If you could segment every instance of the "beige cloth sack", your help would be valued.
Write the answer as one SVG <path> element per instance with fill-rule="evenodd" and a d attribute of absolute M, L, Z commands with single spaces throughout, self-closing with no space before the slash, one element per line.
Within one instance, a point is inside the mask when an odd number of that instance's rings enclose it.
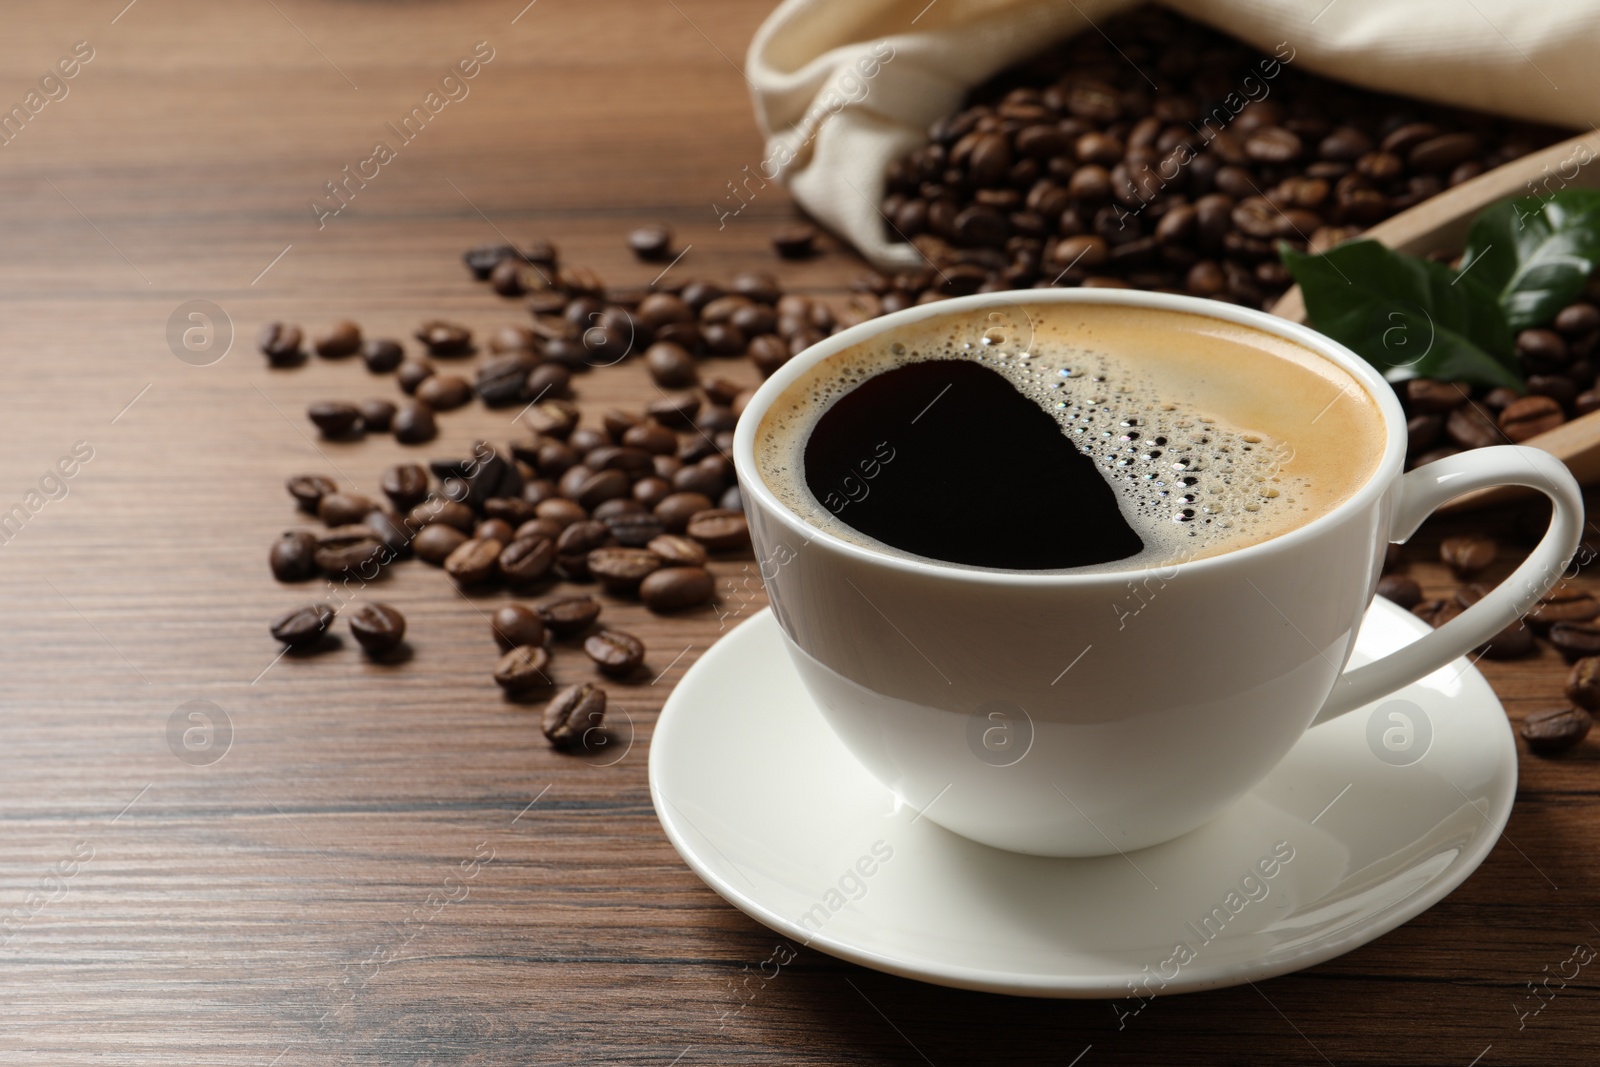
<path fill-rule="evenodd" d="M 885 240 L 879 204 L 886 165 L 923 141 L 929 123 L 957 107 L 969 86 L 1058 40 L 1092 28 L 1138 0 L 784 0 L 758 31 L 749 49 L 746 71 L 767 150 L 762 163 L 742 179 L 743 190 L 754 191 L 753 181 L 783 180 L 806 212 L 852 243 L 873 263 L 892 270 L 922 262 L 913 248 Z M 1364 87 L 1574 128 L 1592 128 L 1600 119 L 1600 0 L 1166 0 L 1168 7 L 1252 43 L 1270 55 L 1286 44 L 1295 65 Z M 742 189 L 733 186 L 718 213 L 724 224 L 743 207 Z"/>

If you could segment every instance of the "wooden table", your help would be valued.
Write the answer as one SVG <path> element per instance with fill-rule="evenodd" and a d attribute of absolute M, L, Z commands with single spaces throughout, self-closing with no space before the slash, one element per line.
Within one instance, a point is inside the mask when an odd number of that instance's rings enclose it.
<path fill-rule="evenodd" d="M 807 949 L 752 1001 L 739 982 L 781 940 L 722 902 L 681 863 L 660 831 L 647 793 L 646 758 L 654 718 L 670 686 L 721 633 L 717 610 L 667 622 L 622 606 L 611 617 L 646 638 L 658 680 L 618 694 L 637 728 L 627 757 L 604 768 L 550 752 L 528 710 L 505 704 L 487 676 L 494 652 L 482 613 L 495 597 L 464 598 L 420 563 L 398 567 L 382 593 L 411 618 L 413 656 L 398 666 L 369 665 L 352 648 L 279 661 L 265 621 L 302 597 L 267 574 L 266 545 L 295 518 L 281 482 L 300 470 L 324 471 L 366 490 L 402 450 L 391 441 L 314 444 L 299 413 L 314 398 L 392 394 L 355 362 L 269 371 L 250 343 L 261 323 L 282 316 L 314 327 L 348 314 L 377 334 L 404 335 L 425 315 L 452 316 L 483 330 L 524 317 L 469 280 L 456 257 L 471 243 L 543 234 L 614 283 L 645 283 L 661 268 L 633 262 L 621 238 L 635 223 L 669 221 L 690 251 L 673 270 L 718 279 L 747 266 L 778 271 L 795 291 L 834 292 L 860 267 L 837 249 L 799 266 L 775 262 L 767 238 L 792 209 L 774 184 L 719 230 L 712 205 L 761 150 L 737 64 L 767 5 L 719 0 L 503 1 L 454 4 L 112 0 L 67 5 L 17 0 L 0 35 L 0 100 L 17 100 L 81 39 L 94 56 L 0 153 L 0 339 L 6 358 L 0 512 L 10 511 L 78 441 L 94 453 L 0 548 L 0 585 L 9 613 L 0 659 L 0 1061 L 8 1063 L 936 1063 L 1592 1063 L 1600 998 L 1587 972 L 1520 1031 L 1513 1005 L 1578 942 L 1600 943 L 1600 813 L 1594 740 L 1560 761 L 1525 757 L 1509 837 L 1448 900 L 1378 942 L 1300 974 L 1249 987 L 1160 1000 L 1122 1032 L 1106 1003 L 1010 999 L 937 988 L 853 967 Z M 451 103 L 320 230 L 310 204 L 481 41 L 495 50 L 461 101 Z M 167 343 L 168 317 L 191 299 L 215 302 L 236 334 L 227 356 L 209 367 L 180 362 Z M 1483 664 L 1514 719 L 1558 699 L 1563 670 L 1548 648 L 1532 661 Z M 177 759 L 168 728 L 206 700 L 232 736 L 216 762 Z M 652 387 L 633 365 L 582 380 L 585 410 L 642 405 Z M 507 415 L 476 407 L 447 417 L 433 456 L 511 434 Z M 1410 554 L 1429 589 L 1448 589 L 1429 531 Z M 738 561 L 718 565 L 726 614 L 746 573 Z"/>

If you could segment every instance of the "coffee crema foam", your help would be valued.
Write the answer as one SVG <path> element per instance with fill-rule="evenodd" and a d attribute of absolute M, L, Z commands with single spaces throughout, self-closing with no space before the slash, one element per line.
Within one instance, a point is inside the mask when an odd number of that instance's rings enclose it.
<path fill-rule="evenodd" d="M 1382 412 L 1359 382 L 1336 364 L 1289 340 L 1198 314 L 1105 305 L 1030 304 L 936 316 L 846 349 L 811 368 L 773 402 L 757 429 L 753 453 L 763 479 L 779 500 L 809 523 L 844 540 L 908 559 L 924 558 L 878 541 L 853 528 L 814 495 L 806 484 L 804 454 L 812 429 L 834 401 L 871 377 L 910 363 L 941 359 L 973 360 L 999 373 L 1047 412 L 1115 490 L 1122 515 L 1145 543 L 1142 553 L 1107 563 L 1070 569 L 1070 573 L 1139 570 L 1213 556 L 1263 542 L 1306 524 L 1351 497 L 1376 471 L 1386 440 Z M 892 465 L 879 467 L 864 456 L 861 492 L 871 492 L 867 471 L 891 477 Z M 960 397 L 940 396 L 934 403 L 960 403 Z"/>

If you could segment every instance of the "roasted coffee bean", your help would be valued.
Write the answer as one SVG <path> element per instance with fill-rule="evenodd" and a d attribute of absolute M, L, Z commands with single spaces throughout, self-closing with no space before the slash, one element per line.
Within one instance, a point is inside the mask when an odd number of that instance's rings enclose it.
<path fill-rule="evenodd" d="M 651 540 L 646 547 L 663 559 L 663 565 L 677 567 L 701 567 L 707 562 L 707 550 L 700 543 L 686 536 L 670 534 L 664 534 Z"/>
<path fill-rule="evenodd" d="M 500 553 L 498 563 L 500 573 L 512 584 L 525 584 L 543 577 L 550 571 L 555 559 L 554 541 L 546 537 L 531 537 L 511 541 Z"/>
<path fill-rule="evenodd" d="M 361 416 L 360 409 L 350 403 L 331 401 L 321 401 L 308 405 L 307 416 L 325 438 L 335 439 L 347 436 L 361 427 Z"/>
<path fill-rule="evenodd" d="M 514 530 L 537 518 L 535 505 L 519 497 L 491 497 L 484 502 L 484 512 L 487 517 L 501 519 L 508 523 Z"/>
<path fill-rule="evenodd" d="M 607 703 L 605 690 L 588 682 L 558 691 L 546 706 L 542 719 L 542 731 L 549 742 L 558 749 L 566 751 L 584 749 L 602 728 Z"/>
<path fill-rule="evenodd" d="M 407 510 L 415 507 L 427 498 L 430 487 L 429 475 L 426 469 L 416 464 L 399 464 L 386 469 L 380 477 L 380 488 L 396 507 Z"/>
<path fill-rule="evenodd" d="M 567 636 L 579 633 L 591 626 L 601 615 L 602 605 L 590 595 L 556 596 L 535 604 L 535 609 L 541 620 L 550 632 L 559 636 Z"/>
<path fill-rule="evenodd" d="M 404 351 L 398 342 L 388 339 L 368 339 L 363 344 L 361 350 L 362 359 L 369 371 L 373 373 L 386 373 L 396 370 L 404 358 Z"/>
<path fill-rule="evenodd" d="M 1423 594 L 1420 585 L 1414 580 L 1406 576 L 1391 574 L 1380 579 L 1377 588 L 1377 594 L 1408 610 L 1413 608 L 1422 601 Z"/>
<path fill-rule="evenodd" d="M 269 562 L 275 578 L 282 582 L 296 582 L 308 580 L 316 576 L 318 570 L 315 559 L 317 537 L 307 530 L 291 530 L 284 533 L 278 541 L 273 544 L 269 554 Z"/>
<path fill-rule="evenodd" d="M 626 547 L 639 548 L 647 546 L 650 542 L 664 533 L 664 527 L 660 520 L 632 500 L 607 502 L 636 504 L 637 511 L 601 517 L 617 543 Z M 601 509 L 597 509 L 596 514 L 600 514 Z"/>
<path fill-rule="evenodd" d="M 635 592 L 643 579 L 661 566 L 661 559 L 647 549 L 620 547 L 604 547 L 592 550 L 587 557 L 587 567 L 590 575 L 600 581 L 607 590 L 613 592 Z"/>
<path fill-rule="evenodd" d="M 530 405 L 521 416 L 521 420 L 533 433 L 564 441 L 570 436 L 580 420 L 580 412 L 571 401 L 548 399 Z"/>
<path fill-rule="evenodd" d="M 633 484 L 631 492 L 633 497 L 648 509 L 652 509 L 674 491 L 668 480 L 656 476 L 652 474 L 642 478 Z"/>
<path fill-rule="evenodd" d="M 513 539 L 514 529 L 507 521 L 500 519 L 486 519 L 476 524 L 472 532 L 473 537 L 482 539 L 486 538 L 498 540 L 507 544 Z"/>
<path fill-rule="evenodd" d="M 505 545 L 497 540 L 472 538 L 462 543 L 444 560 L 444 570 L 461 585 L 470 585 L 484 582 L 496 575 L 498 558 Z"/>
<path fill-rule="evenodd" d="M 571 524 L 588 518 L 588 512 L 575 502 L 558 497 L 545 500 L 536 505 L 536 516 L 557 523 L 564 527 Z"/>
<path fill-rule="evenodd" d="M 1558 312 L 1552 324 L 1553 328 L 1565 338 L 1578 339 L 1586 337 L 1600 331 L 1600 309 L 1593 304 L 1581 302 L 1569 305 Z"/>
<path fill-rule="evenodd" d="M 1558 707 L 1531 713 L 1525 717 L 1518 728 L 1531 753 L 1542 755 L 1553 755 L 1572 749 L 1582 742 L 1589 732 L 1593 721 L 1589 711 L 1579 707 Z"/>
<path fill-rule="evenodd" d="M 1558 372 L 1567 361 L 1569 356 L 1567 345 L 1561 334 L 1546 328 L 1534 328 L 1521 331 L 1516 338 L 1516 349 L 1519 360 L 1528 371 L 1535 373 L 1543 372 L 1548 373 Z"/>
<path fill-rule="evenodd" d="M 427 403 L 434 411 L 448 411 L 461 407 L 470 401 L 473 395 L 472 385 L 463 378 L 452 374 L 436 374 L 424 380 L 418 387 L 415 394 L 419 402 Z"/>
<path fill-rule="evenodd" d="M 771 334 L 750 339 L 747 354 L 764 377 L 769 377 L 791 358 L 790 347 L 781 339 Z"/>
<path fill-rule="evenodd" d="M 609 526 L 599 521 L 585 519 L 570 524 L 562 531 L 555 544 L 556 555 L 563 571 L 570 579 L 581 580 L 589 577 L 588 558 L 591 551 L 614 543 Z"/>
<path fill-rule="evenodd" d="M 671 566 L 655 570 L 642 580 L 639 587 L 640 600 L 650 609 L 659 612 L 674 611 L 707 603 L 711 600 L 714 589 L 714 581 L 710 572 L 699 566 Z"/>
<path fill-rule="evenodd" d="M 1566 681 L 1565 694 L 1572 703 L 1589 711 L 1600 710 L 1600 658 L 1586 657 L 1573 664 Z"/>
<path fill-rule="evenodd" d="M 455 357 L 467 355 L 471 350 L 472 335 L 470 330 L 461 325 L 439 320 L 435 320 L 423 323 L 413 334 L 428 350 L 430 354 L 436 357 Z"/>
<path fill-rule="evenodd" d="M 490 338 L 488 344 L 490 351 L 501 354 L 529 356 L 536 351 L 538 346 L 536 336 L 530 328 L 523 326 L 505 326 L 496 331 Z"/>
<path fill-rule="evenodd" d="M 1459 616 L 1464 610 L 1458 602 L 1453 599 L 1435 599 L 1422 601 L 1411 609 L 1413 614 L 1437 628 Z"/>
<path fill-rule="evenodd" d="M 315 339 L 313 346 L 318 355 L 327 358 L 343 358 L 354 354 L 362 348 L 362 336 L 360 328 L 356 323 L 344 319 L 334 324 Z"/>
<path fill-rule="evenodd" d="M 1532 630 L 1520 619 L 1509 624 L 1487 642 L 1479 646 L 1478 651 L 1481 657 L 1493 660 L 1507 660 L 1519 658 L 1532 654 L 1538 649 Z"/>
<path fill-rule="evenodd" d="M 407 358 L 400 363 L 396 371 L 396 381 L 402 392 L 413 395 L 421 384 L 436 373 L 434 365 L 425 359 Z"/>
<path fill-rule="evenodd" d="M 705 494 L 694 492 L 679 492 L 675 491 L 657 504 L 653 510 L 654 515 L 660 520 L 667 531 L 673 533 L 683 533 L 691 519 L 697 514 L 711 510 L 713 506 L 711 499 Z"/>
<path fill-rule="evenodd" d="M 509 650 L 498 660 L 493 673 L 494 681 L 509 695 L 520 695 L 552 684 L 546 670 L 550 658 L 548 653 L 542 646 L 520 645 Z"/>
<path fill-rule="evenodd" d="M 437 435 L 437 425 L 432 407 L 422 401 L 414 400 L 402 404 L 396 412 L 391 424 L 391 430 L 396 441 L 405 444 L 420 444 L 433 440 Z"/>
<path fill-rule="evenodd" d="M 478 368 L 475 379 L 475 391 L 487 406 L 503 406 L 517 402 L 523 398 L 523 390 L 528 374 L 538 365 L 532 357 L 521 354 L 509 354 L 487 361 Z"/>
<path fill-rule="evenodd" d="M 376 602 L 360 604 L 349 616 L 349 625 L 355 639 L 369 655 L 382 655 L 398 647 L 406 631 L 406 621 L 403 615 L 390 605 Z"/>
<path fill-rule="evenodd" d="M 1404 382 L 1404 397 L 1408 410 L 1415 414 L 1446 414 L 1465 403 L 1470 395 L 1466 389 L 1454 383 L 1421 378 Z"/>
<path fill-rule="evenodd" d="M 1570 664 L 1582 658 L 1600 655 L 1600 625 L 1592 622 L 1559 622 L 1550 627 L 1547 638 Z"/>
<path fill-rule="evenodd" d="M 375 577 L 380 564 L 393 556 L 366 524 L 358 523 L 334 528 L 319 535 L 314 557 L 318 567 L 330 576 L 351 575 L 365 579 Z"/>
<path fill-rule="evenodd" d="M 1548 396 L 1542 395 L 1529 395 L 1513 402 L 1500 413 L 1498 425 L 1508 439 L 1514 443 L 1520 443 L 1556 427 L 1566 420 L 1560 403 Z"/>
<path fill-rule="evenodd" d="M 397 408 L 393 402 L 382 399 L 369 399 L 358 405 L 362 424 L 366 431 L 378 433 L 389 431 Z"/>
<path fill-rule="evenodd" d="M 584 640 L 584 650 L 601 672 L 613 677 L 626 677 L 638 669 L 643 662 L 645 651 L 644 645 L 638 638 L 620 631 L 602 630 Z"/>
<path fill-rule="evenodd" d="M 537 612 L 523 604 L 505 604 L 497 609 L 492 617 L 491 626 L 494 638 L 501 647 L 507 649 L 518 646 L 542 647 L 545 643 L 546 629 Z"/>
<path fill-rule="evenodd" d="M 804 259 L 814 254 L 818 234 L 816 228 L 808 224 L 797 224 L 781 229 L 773 234 L 772 243 L 775 251 L 779 257 L 786 259 Z M 1004 146 L 1004 139 L 1000 143 Z"/>
<path fill-rule="evenodd" d="M 468 539 L 466 534 L 451 526 L 440 524 L 425 526 L 416 534 L 412 541 L 413 548 L 417 556 L 426 562 L 436 565 L 443 565 L 450 555 Z"/>
<path fill-rule="evenodd" d="M 664 426 L 653 423 L 646 423 L 629 428 L 622 436 L 622 444 L 627 447 L 633 447 L 654 455 L 669 455 L 676 452 L 678 445 L 678 437 L 673 431 Z"/>
<path fill-rule="evenodd" d="M 667 226 L 658 224 L 645 226 L 635 229 L 629 234 L 628 241 L 631 249 L 639 259 L 647 261 L 661 261 L 671 257 L 673 241 L 672 231 Z"/>
<path fill-rule="evenodd" d="M 664 396 L 650 403 L 646 409 L 649 417 L 664 426 L 679 429 L 692 429 L 701 404 L 699 396 L 692 393 L 680 393 L 669 396 Z"/>
<path fill-rule="evenodd" d="M 413 533 L 405 527 L 397 514 L 391 510 L 381 506 L 366 515 L 362 522 L 383 545 L 392 559 L 410 555 Z"/>
<path fill-rule="evenodd" d="M 319 502 L 317 512 L 318 518 L 330 527 L 339 527 L 359 523 L 376 505 L 371 499 L 361 494 L 350 492 L 333 492 L 323 496 Z"/>
<path fill-rule="evenodd" d="M 1546 594 L 1525 617 L 1527 621 L 1535 630 L 1544 633 L 1557 623 L 1572 622 L 1588 622 L 1600 617 L 1600 601 L 1570 586 L 1562 585 Z"/>
<path fill-rule="evenodd" d="M 1440 559 L 1460 576 L 1469 576 L 1480 572 L 1493 563 L 1498 553 L 1498 546 L 1494 540 L 1486 537 L 1468 535 L 1446 538 L 1440 545 Z"/>
<path fill-rule="evenodd" d="M 714 508 L 699 512 L 690 518 L 685 531 L 688 535 L 713 551 L 738 549 L 749 545 L 750 541 L 748 525 L 742 512 Z"/>
<path fill-rule="evenodd" d="M 646 514 L 649 510 L 630 497 L 621 497 L 606 501 L 596 507 L 591 514 L 591 518 L 606 523 L 615 518 L 626 515 Z"/>
<path fill-rule="evenodd" d="M 281 616 L 271 624 L 270 631 L 275 639 L 291 647 L 304 647 L 319 641 L 327 631 L 335 616 L 334 610 L 326 604 L 310 604 L 292 610 Z"/>
<path fill-rule="evenodd" d="M 1490 446 L 1504 442 L 1505 438 L 1494 421 L 1479 406 L 1468 403 L 1456 408 L 1449 413 L 1446 423 L 1446 432 L 1453 442 L 1463 448 L 1470 449 Z"/>
<path fill-rule="evenodd" d="M 332 480 L 317 474 L 296 475 L 287 480 L 286 485 L 289 493 L 296 501 L 301 510 L 313 514 L 317 514 L 321 498 L 337 491 L 337 486 Z"/>
<path fill-rule="evenodd" d="M 1442 435 L 1445 420 L 1443 416 L 1435 414 L 1413 415 L 1407 422 L 1408 443 L 1407 448 L 1408 454 L 1417 455 L 1433 447 Z"/>
<path fill-rule="evenodd" d="M 653 380 L 663 388 L 683 388 L 695 384 L 698 374 L 696 364 L 689 352 L 679 345 L 668 342 L 657 342 L 647 349 L 644 356 L 646 367 Z"/>
<path fill-rule="evenodd" d="M 524 395 L 535 398 L 560 399 L 571 396 L 571 373 L 568 368 L 556 363 L 546 362 L 537 366 L 530 372 L 524 385 Z"/>
<path fill-rule="evenodd" d="M 524 294 L 530 287 L 538 282 L 538 277 L 529 266 L 516 259 L 504 259 L 494 267 L 488 280 L 491 288 L 498 294 L 504 297 L 513 298 Z"/>
<path fill-rule="evenodd" d="M 516 255 L 516 249 L 508 244 L 487 244 L 467 250 L 463 255 L 463 260 L 469 270 L 477 280 L 484 281 L 488 279 L 495 266 L 505 259 Z"/>
<path fill-rule="evenodd" d="M 640 448 L 622 445 L 605 445 L 590 451 L 585 458 L 585 465 L 596 470 L 620 470 L 632 478 L 644 477 L 652 473 L 654 469 L 650 453 Z"/>
<path fill-rule="evenodd" d="M 630 495 L 631 483 L 627 474 L 620 470 L 594 471 L 583 478 L 572 497 L 580 506 L 591 510 L 605 501 Z M 585 468 L 573 468 L 580 471 Z"/>
<path fill-rule="evenodd" d="M 518 539 L 526 537 L 545 537 L 555 540 L 563 531 L 564 527 L 559 524 L 546 519 L 535 517 L 523 522 L 516 527 L 513 539 Z"/>
<path fill-rule="evenodd" d="M 433 525 L 447 525 L 467 535 L 473 534 L 477 524 L 476 514 L 470 507 L 457 501 L 436 497 L 425 501 L 412 509 L 407 518 L 407 523 L 415 529 Z"/>
<path fill-rule="evenodd" d="M 301 329 L 295 325 L 273 321 L 263 326 L 258 335 L 257 342 L 260 350 L 274 366 L 287 366 L 296 364 L 305 358 L 302 349 L 303 335 Z"/>

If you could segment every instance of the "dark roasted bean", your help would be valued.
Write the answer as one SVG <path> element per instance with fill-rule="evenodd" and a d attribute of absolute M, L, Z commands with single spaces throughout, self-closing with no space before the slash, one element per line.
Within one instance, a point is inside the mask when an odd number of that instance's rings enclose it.
<path fill-rule="evenodd" d="M 430 354 L 436 357 L 454 357 L 468 355 L 471 350 L 472 331 L 461 325 L 434 319 L 423 324 L 413 334 L 428 350 Z"/>
<path fill-rule="evenodd" d="M 295 325 L 272 321 L 261 328 L 257 340 L 259 349 L 274 366 L 288 366 L 299 362 L 305 358 L 302 349 L 303 335 L 301 329 Z"/>
<path fill-rule="evenodd" d="M 449 554 L 444 563 L 445 571 L 461 585 L 471 585 L 486 581 L 496 574 L 498 557 L 505 546 L 497 540 L 473 538 L 465 541 Z"/>
<path fill-rule="evenodd" d="M 334 609 L 325 604 L 310 604 L 289 611 L 273 622 L 270 628 L 273 638 L 292 647 L 304 647 L 320 640 L 335 617 Z"/>
<path fill-rule="evenodd" d="M 1440 545 L 1440 560 L 1451 567 L 1457 575 L 1468 576 L 1479 573 L 1493 563 L 1498 553 L 1498 547 L 1494 540 L 1486 537 L 1469 535 L 1446 538 Z"/>
<path fill-rule="evenodd" d="M 1526 616 L 1527 623 L 1541 633 L 1548 631 L 1555 624 L 1569 622 L 1588 622 L 1600 617 L 1600 600 L 1569 586 L 1561 585 L 1546 594 Z"/>
<path fill-rule="evenodd" d="M 1532 630 L 1521 620 L 1516 620 L 1508 625 L 1477 649 L 1481 656 L 1493 660 L 1507 660 L 1519 658 L 1532 654 L 1538 649 Z"/>
<path fill-rule="evenodd" d="M 472 536 L 481 539 L 495 539 L 507 544 L 513 539 L 514 529 L 508 521 L 501 519 L 486 519 L 477 523 L 472 530 Z"/>
<path fill-rule="evenodd" d="M 1580 707 L 1558 707 L 1531 713 L 1525 717 L 1519 727 L 1519 731 L 1531 752 L 1540 755 L 1551 755 L 1566 751 L 1579 745 L 1588 734 L 1592 725 L 1592 717 L 1589 711 Z"/>
<path fill-rule="evenodd" d="M 427 360 L 418 358 L 407 358 L 399 364 L 396 371 L 396 381 L 402 392 L 413 395 L 421 384 L 436 373 L 434 365 Z"/>
<path fill-rule="evenodd" d="M 380 488 L 397 507 L 408 510 L 415 507 L 427 498 L 430 485 L 427 469 L 417 464 L 400 464 L 386 469 L 380 477 Z"/>
<path fill-rule="evenodd" d="M 532 646 L 541 647 L 545 644 L 546 629 L 537 612 L 523 604 L 505 604 L 497 609 L 491 620 L 492 633 L 501 647 L 507 649 L 518 646 Z"/>
<path fill-rule="evenodd" d="M 318 518 L 330 527 L 346 526 L 358 523 L 376 506 L 371 499 L 361 494 L 350 492 L 332 492 L 323 496 L 318 503 L 317 512 Z"/>
<path fill-rule="evenodd" d="M 566 751 L 578 750 L 589 746 L 591 740 L 602 729 L 606 707 L 606 694 L 604 689 L 589 683 L 582 683 L 562 690 L 555 694 L 545 708 L 542 718 L 542 731 L 549 742 L 558 749 Z"/>
<path fill-rule="evenodd" d="M 531 537 L 511 541 L 501 552 L 498 559 L 499 572 L 512 584 L 522 584 L 534 581 L 545 576 L 550 571 L 555 559 L 554 541 L 547 537 Z"/>
<path fill-rule="evenodd" d="M 601 604 L 590 595 L 556 596 L 535 604 L 535 609 L 546 627 L 557 636 L 568 636 L 582 632 L 595 622 L 601 614 Z"/>
<path fill-rule="evenodd" d="M 700 566 L 671 566 L 655 570 L 643 579 L 639 587 L 640 600 L 651 610 L 661 612 L 678 610 L 707 603 L 713 597 L 714 583 L 711 573 Z"/>
<path fill-rule="evenodd" d="M 1420 603 L 1423 595 L 1420 585 L 1414 580 L 1406 576 L 1390 574 L 1380 579 L 1377 588 L 1377 594 L 1408 610 Z"/>
<path fill-rule="evenodd" d="M 692 517 L 697 514 L 711 510 L 713 506 L 711 499 L 705 494 L 694 492 L 673 492 L 654 507 L 653 512 L 669 533 L 683 533 Z"/>
<path fill-rule="evenodd" d="M 389 431 L 397 408 L 393 402 L 383 399 L 369 399 L 358 405 L 362 424 L 366 431 L 378 433 Z"/>
<path fill-rule="evenodd" d="M 337 491 L 336 483 L 322 475 L 315 474 L 296 475 L 287 480 L 286 485 L 289 493 L 296 501 L 301 510 L 313 514 L 317 514 L 321 498 Z"/>
<path fill-rule="evenodd" d="M 531 356 L 513 353 L 491 359 L 478 368 L 475 378 L 475 391 L 487 406 L 502 406 L 517 402 L 523 398 L 523 389 L 529 373 L 535 368 L 536 362 Z"/>
<path fill-rule="evenodd" d="M 1500 414 L 1497 424 L 1507 438 L 1514 443 L 1520 443 L 1556 427 L 1566 420 L 1560 403 L 1548 396 L 1530 395 L 1512 402 Z"/>
<path fill-rule="evenodd" d="M 380 564 L 393 555 L 365 524 L 357 523 L 324 531 L 319 537 L 314 556 L 317 566 L 330 576 L 351 575 L 365 579 L 374 577 Z"/>
<path fill-rule="evenodd" d="M 697 368 L 693 357 L 682 346 L 668 342 L 657 342 L 647 349 L 644 356 L 646 367 L 653 380 L 663 388 L 677 389 L 693 385 L 697 378 Z"/>
<path fill-rule="evenodd" d="M 415 394 L 418 401 L 428 404 L 435 411 L 448 411 L 461 407 L 470 401 L 473 395 L 472 385 L 461 376 L 450 374 L 435 374 L 424 380 L 417 388 Z"/>
<path fill-rule="evenodd" d="M 584 650 L 602 673 L 615 677 L 625 677 L 637 670 L 643 662 L 645 647 L 637 637 L 619 631 L 603 630 L 585 639 Z"/>
<path fill-rule="evenodd" d="M 421 529 L 412 540 L 412 546 L 417 556 L 426 562 L 436 565 L 443 565 L 447 558 L 468 539 L 466 534 L 451 526 L 440 524 L 432 524 Z"/>
<path fill-rule="evenodd" d="M 635 504 L 638 511 L 601 517 L 618 544 L 626 547 L 643 548 L 664 532 L 664 527 L 660 520 L 645 510 L 643 506 L 630 499 L 606 502 Z M 595 513 L 600 515 L 600 508 Z"/>
<path fill-rule="evenodd" d="M 355 639 L 369 655 L 381 655 L 395 649 L 401 642 L 406 631 L 406 621 L 403 615 L 390 605 L 376 602 L 360 604 L 349 616 L 349 625 Z"/>
<path fill-rule="evenodd" d="M 1586 657 L 1573 664 L 1567 678 L 1565 689 L 1565 694 L 1572 703 L 1589 711 L 1600 710 L 1600 658 Z"/>
<path fill-rule="evenodd" d="M 331 401 L 321 401 L 309 405 L 307 412 L 308 417 L 325 438 L 335 439 L 346 436 L 359 429 L 361 425 L 361 416 L 360 409 L 350 403 Z"/>
<path fill-rule="evenodd" d="M 315 557 L 317 538 L 312 532 L 304 530 L 291 530 L 284 533 L 280 539 L 273 544 L 269 554 L 269 562 L 275 578 L 282 582 L 296 582 L 308 580 L 316 576 L 317 568 Z"/>
<path fill-rule="evenodd" d="M 354 354 L 362 348 L 362 335 L 358 324 L 348 320 L 343 320 L 334 324 L 326 331 L 316 337 L 313 344 L 314 349 L 318 355 L 327 358 L 342 358 Z"/>
<path fill-rule="evenodd" d="M 1559 622 L 1550 627 L 1547 638 L 1570 664 L 1582 658 L 1600 655 L 1600 625 L 1592 622 Z"/>
<path fill-rule="evenodd" d="M 418 444 L 433 440 L 437 435 L 437 425 L 432 408 L 425 402 L 414 400 L 402 404 L 395 414 L 391 424 L 391 430 L 396 441 L 405 444 Z"/>
<path fill-rule="evenodd" d="M 661 261 L 671 257 L 673 241 L 672 231 L 667 226 L 656 224 L 637 228 L 629 234 L 628 241 L 630 248 L 639 259 L 647 261 Z"/>
<path fill-rule="evenodd" d="M 509 695 L 520 695 L 552 684 L 546 672 L 550 657 L 545 649 L 539 646 L 519 645 L 503 654 L 496 664 L 493 674 L 495 682 Z"/>
<path fill-rule="evenodd" d="M 362 358 L 368 370 L 373 373 L 387 373 L 398 368 L 404 357 L 403 349 L 397 342 L 389 339 L 368 339 L 363 343 L 361 351 Z"/>
<path fill-rule="evenodd" d="M 587 566 L 589 574 L 600 581 L 607 590 L 613 592 L 630 592 L 636 590 L 643 579 L 661 566 L 661 559 L 647 549 L 620 547 L 603 547 L 592 550 L 587 557 Z"/>
<path fill-rule="evenodd" d="M 685 531 L 688 535 L 712 550 L 730 550 L 748 546 L 750 541 L 748 525 L 742 512 L 714 508 L 699 512 L 690 518 Z"/>

